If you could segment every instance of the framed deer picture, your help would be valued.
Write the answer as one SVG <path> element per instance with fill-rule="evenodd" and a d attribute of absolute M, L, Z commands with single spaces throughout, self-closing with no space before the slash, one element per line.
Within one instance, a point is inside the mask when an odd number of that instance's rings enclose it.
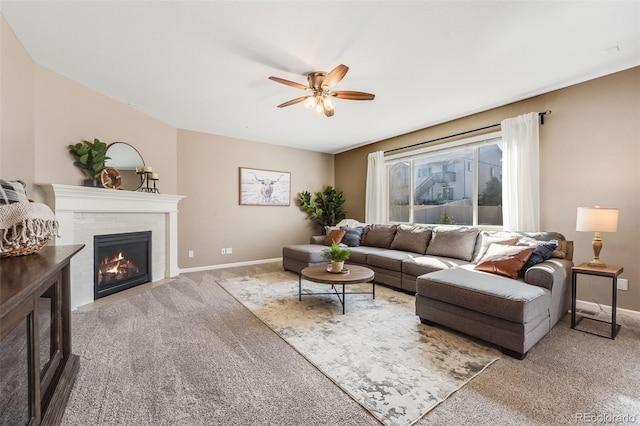
<path fill-rule="evenodd" d="M 245 168 L 239 167 L 239 205 L 290 206 L 290 172 Z"/>

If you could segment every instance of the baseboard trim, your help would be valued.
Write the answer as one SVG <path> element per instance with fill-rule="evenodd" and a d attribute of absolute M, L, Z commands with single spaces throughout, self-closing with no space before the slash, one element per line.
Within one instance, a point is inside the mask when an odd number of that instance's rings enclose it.
<path fill-rule="evenodd" d="M 233 267 L 246 266 L 269 263 L 276 262 L 281 262 L 283 258 L 279 257 L 281 258 L 264 259 L 249 261 L 232 263 L 212 265 L 204 266 L 200 267 L 184 268 L 180 268 L 178 272 L 182 273 L 197 272 L 211 270 L 227 268 Z"/>
<path fill-rule="evenodd" d="M 580 300 L 576 300 L 576 311 L 586 311 L 590 313 L 595 313 L 596 316 L 603 314 L 603 311 L 607 315 L 611 315 L 611 306 L 590 302 Z M 640 321 L 640 312 L 632 310 L 617 307 L 617 317 L 626 316 L 636 321 Z"/>

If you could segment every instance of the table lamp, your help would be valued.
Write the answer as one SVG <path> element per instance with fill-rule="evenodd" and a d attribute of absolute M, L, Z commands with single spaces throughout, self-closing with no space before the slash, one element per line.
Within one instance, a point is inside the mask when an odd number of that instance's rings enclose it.
<path fill-rule="evenodd" d="M 577 216 L 576 231 L 589 232 L 595 232 L 592 242 L 594 254 L 594 259 L 588 262 L 588 266 L 603 267 L 607 266 L 599 259 L 600 252 L 602 247 L 602 241 L 600 237 L 600 232 L 617 232 L 618 208 L 602 208 L 597 206 L 595 207 L 578 207 Z"/>

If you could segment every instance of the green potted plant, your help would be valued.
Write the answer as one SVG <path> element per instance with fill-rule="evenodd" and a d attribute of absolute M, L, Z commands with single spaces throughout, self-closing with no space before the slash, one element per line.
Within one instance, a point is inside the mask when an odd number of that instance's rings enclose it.
<path fill-rule="evenodd" d="M 350 257 L 350 250 L 342 247 L 337 243 L 333 242 L 331 246 L 327 249 L 323 250 L 322 255 L 324 259 L 331 261 L 331 272 L 337 273 L 342 272 L 344 266 L 344 262 Z"/>
<path fill-rule="evenodd" d="M 318 227 L 322 228 L 322 232 L 326 233 L 325 227 L 335 225 L 342 220 L 346 218 L 346 213 L 343 208 L 344 200 L 342 192 L 335 189 L 331 186 L 327 186 L 322 192 L 316 192 L 314 199 L 308 191 L 301 192 L 298 197 L 299 207 L 309 215 L 309 219 L 313 221 Z"/>
<path fill-rule="evenodd" d="M 107 149 L 107 144 L 96 138 L 91 142 L 86 140 L 80 143 L 68 145 L 69 151 L 75 160 L 74 163 L 86 177 L 85 182 L 85 186 L 99 186 L 98 184 L 101 173 L 106 168 L 105 161 L 111 158 L 106 155 Z"/>

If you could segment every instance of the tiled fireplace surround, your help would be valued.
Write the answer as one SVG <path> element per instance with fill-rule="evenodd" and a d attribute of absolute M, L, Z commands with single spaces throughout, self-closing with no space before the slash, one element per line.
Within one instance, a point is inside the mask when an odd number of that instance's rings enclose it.
<path fill-rule="evenodd" d="M 64 185 L 52 184 L 42 186 L 46 194 L 48 204 L 54 211 L 59 223 L 59 234 L 55 241 L 55 245 L 82 244 L 86 246 L 71 260 L 71 310 L 94 300 L 93 286 L 94 272 L 93 239 L 94 235 L 146 231 L 152 231 L 152 282 L 179 275 L 177 260 L 177 206 L 182 196 Z"/>

